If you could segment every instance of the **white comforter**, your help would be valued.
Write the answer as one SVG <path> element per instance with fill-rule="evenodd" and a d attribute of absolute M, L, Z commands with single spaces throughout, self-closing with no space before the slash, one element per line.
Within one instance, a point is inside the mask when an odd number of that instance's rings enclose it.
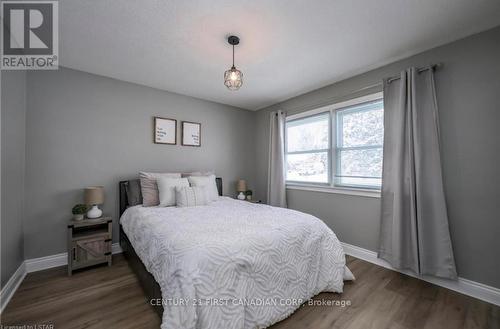
<path fill-rule="evenodd" d="M 136 206 L 127 209 L 121 218 L 121 224 L 135 250 L 147 269 L 155 278 L 162 290 L 164 310 L 161 328 L 264 328 L 289 316 L 304 302 L 323 291 L 342 292 L 344 279 L 352 279 L 352 275 L 345 265 L 345 256 L 341 245 L 335 234 L 318 218 L 298 211 L 239 201 L 225 197 L 207 206 L 183 208 L 169 207 L 165 208 Z"/>

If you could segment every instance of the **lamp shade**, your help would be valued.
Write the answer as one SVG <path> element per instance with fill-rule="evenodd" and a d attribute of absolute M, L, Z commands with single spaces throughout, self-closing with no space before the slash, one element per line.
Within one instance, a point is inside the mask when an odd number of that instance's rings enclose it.
<path fill-rule="evenodd" d="M 232 68 L 224 72 L 224 83 L 226 87 L 230 90 L 236 91 L 237 90 L 242 86 L 243 82 L 243 73 L 239 70 L 237 69 L 233 66 Z"/>
<path fill-rule="evenodd" d="M 244 180 L 238 180 L 237 187 L 237 192 L 245 192 L 247 190 L 246 181 Z"/>
<path fill-rule="evenodd" d="M 86 204 L 91 205 L 103 204 L 104 202 L 104 190 L 102 186 L 92 186 L 94 187 L 89 187 L 85 188 L 84 198 Z"/>

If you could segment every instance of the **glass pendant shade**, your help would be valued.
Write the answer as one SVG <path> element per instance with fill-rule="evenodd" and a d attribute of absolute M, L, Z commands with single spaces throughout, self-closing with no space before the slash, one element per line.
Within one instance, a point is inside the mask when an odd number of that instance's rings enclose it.
<path fill-rule="evenodd" d="M 237 67 L 233 66 L 229 70 L 225 71 L 224 76 L 224 85 L 230 90 L 237 90 L 242 86 L 243 82 L 243 73 L 237 69 L 235 68 Z"/>

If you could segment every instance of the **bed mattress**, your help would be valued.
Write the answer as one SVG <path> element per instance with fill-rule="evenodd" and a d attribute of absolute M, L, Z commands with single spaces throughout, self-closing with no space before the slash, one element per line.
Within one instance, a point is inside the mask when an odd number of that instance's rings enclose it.
<path fill-rule="evenodd" d="M 207 206 L 181 208 L 173 207 L 148 207 L 136 206 L 128 208 L 121 217 L 120 222 L 135 251 L 147 269 L 159 284 L 163 300 L 151 302 L 164 305 L 162 328 L 265 328 L 287 317 L 309 299 L 321 292 L 342 292 L 344 279 L 354 279 L 345 265 L 345 256 L 341 245 L 333 231 L 317 218 L 297 211 L 221 197 Z"/>

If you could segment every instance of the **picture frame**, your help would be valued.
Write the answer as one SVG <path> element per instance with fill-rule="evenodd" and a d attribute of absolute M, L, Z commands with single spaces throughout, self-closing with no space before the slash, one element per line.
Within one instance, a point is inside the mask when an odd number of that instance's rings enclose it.
<path fill-rule="evenodd" d="M 153 143 L 157 144 L 176 145 L 177 143 L 177 120 L 168 118 L 160 117 L 154 117 Z"/>
<path fill-rule="evenodd" d="M 182 121 L 181 126 L 181 137 L 182 137 L 181 141 L 181 145 L 185 146 L 189 146 L 200 147 L 201 145 L 201 123 L 192 122 L 188 121 Z"/>

